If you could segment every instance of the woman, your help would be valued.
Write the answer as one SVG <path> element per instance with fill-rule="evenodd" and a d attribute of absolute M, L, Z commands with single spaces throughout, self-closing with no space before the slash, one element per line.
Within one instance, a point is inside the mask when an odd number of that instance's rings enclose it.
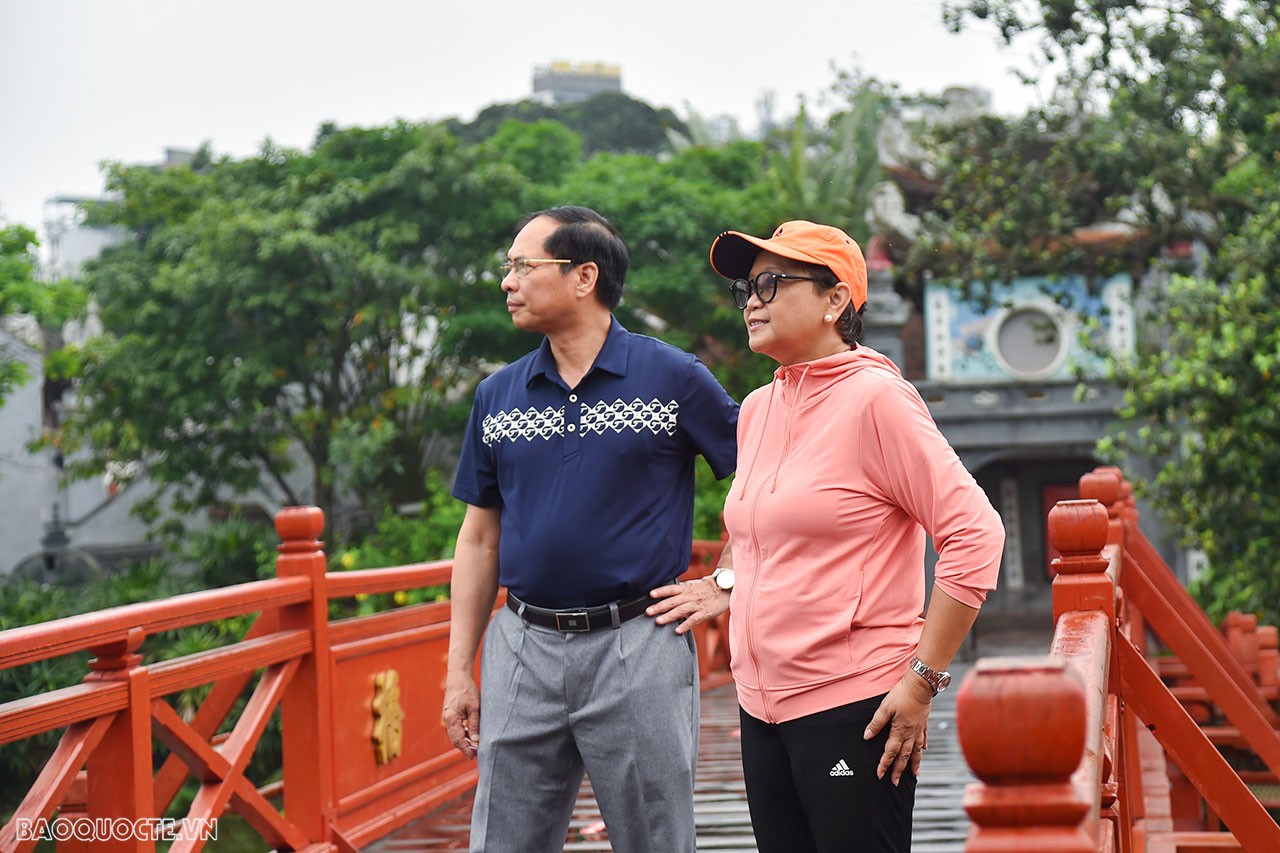
<path fill-rule="evenodd" d="M 994 588 L 1003 545 L 1002 520 L 937 428 L 920 396 L 888 358 L 858 343 L 867 294 L 866 265 L 858 245 L 838 228 L 797 220 L 779 226 L 768 240 L 730 231 L 720 235 L 711 248 L 711 266 L 731 281 L 731 295 L 742 310 L 750 348 L 779 362 L 772 383 L 749 394 L 739 414 L 739 469 L 723 513 L 730 540 L 713 582 L 665 586 L 651 593 L 660 600 L 648 609 L 662 623 L 678 622 L 678 633 L 730 609 L 730 656 L 741 708 L 743 765 L 754 832 L 760 851 L 909 851 L 915 786 L 932 698 L 951 681 L 945 670 L 964 640 L 988 591 Z M 924 533 L 931 535 L 939 555 L 927 618 L 924 613 Z"/>

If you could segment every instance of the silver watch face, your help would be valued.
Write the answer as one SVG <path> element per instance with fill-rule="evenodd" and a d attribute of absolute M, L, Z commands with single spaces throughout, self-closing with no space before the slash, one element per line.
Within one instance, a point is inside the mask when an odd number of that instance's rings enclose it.
<path fill-rule="evenodd" d="M 714 574 L 714 581 L 719 588 L 726 591 L 732 590 L 735 582 L 735 574 L 733 569 L 725 568 L 719 568 Z"/>
<path fill-rule="evenodd" d="M 918 658 L 914 658 L 911 664 L 911 669 L 923 678 L 929 686 L 934 695 L 946 689 L 951 684 L 951 673 L 944 671 L 938 672 L 922 662 Z"/>

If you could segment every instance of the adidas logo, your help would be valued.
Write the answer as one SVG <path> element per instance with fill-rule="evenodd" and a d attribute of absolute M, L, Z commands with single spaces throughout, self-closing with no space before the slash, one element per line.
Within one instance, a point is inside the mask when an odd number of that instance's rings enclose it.
<path fill-rule="evenodd" d="M 833 777 L 842 776 L 852 776 L 857 774 L 849 767 L 844 759 L 841 759 L 831 770 L 829 775 Z"/>

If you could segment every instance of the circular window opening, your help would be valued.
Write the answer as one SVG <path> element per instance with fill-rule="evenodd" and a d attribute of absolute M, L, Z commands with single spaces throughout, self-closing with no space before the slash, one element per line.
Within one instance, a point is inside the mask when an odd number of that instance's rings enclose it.
<path fill-rule="evenodd" d="M 998 355 L 1010 370 L 1016 374 L 1029 376 L 1049 374 L 1057 365 L 1064 352 L 1065 336 L 1057 321 L 1043 310 L 1036 308 L 1023 308 L 1010 311 L 999 326 L 996 339 Z"/>

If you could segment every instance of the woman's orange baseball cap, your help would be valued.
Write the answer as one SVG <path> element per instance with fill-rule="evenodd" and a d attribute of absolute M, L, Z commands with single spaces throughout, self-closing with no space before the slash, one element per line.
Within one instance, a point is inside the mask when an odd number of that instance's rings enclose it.
<path fill-rule="evenodd" d="M 868 285 L 865 259 L 859 245 L 839 228 L 796 219 L 779 225 L 770 238 L 764 239 L 734 231 L 727 231 L 717 236 L 710 251 L 710 261 L 713 268 L 720 275 L 730 279 L 746 278 L 760 251 L 768 251 L 785 258 L 828 267 L 842 281 L 850 286 L 852 302 L 857 311 L 867 302 Z"/>

